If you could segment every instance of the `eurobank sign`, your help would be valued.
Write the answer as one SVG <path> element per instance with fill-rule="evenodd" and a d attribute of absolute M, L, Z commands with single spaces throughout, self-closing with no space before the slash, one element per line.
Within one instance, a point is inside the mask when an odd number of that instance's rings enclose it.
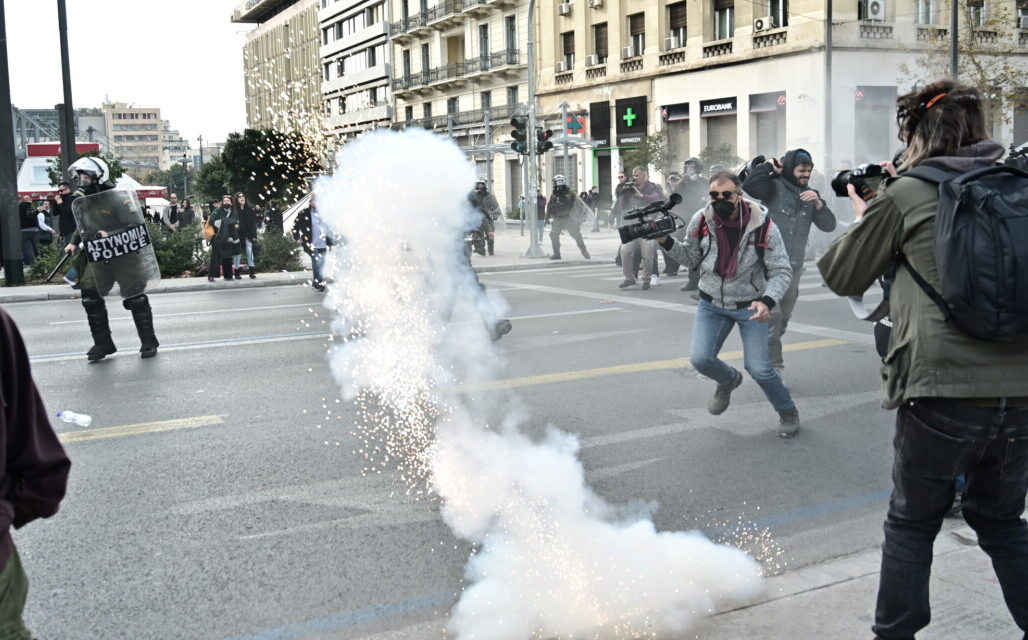
<path fill-rule="evenodd" d="M 710 117 L 726 115 L 731 115 L 737 113 L 737 98 L 735 97 L 721 99 L 704 101 L 700 101 L 700 117 Z"/>

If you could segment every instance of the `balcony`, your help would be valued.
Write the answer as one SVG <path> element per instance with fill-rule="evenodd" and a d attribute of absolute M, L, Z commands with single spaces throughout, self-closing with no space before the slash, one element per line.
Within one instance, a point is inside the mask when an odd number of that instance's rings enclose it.
<path fill-rule="evenodd" d="M 504 105 L 488 109 L 478 109 L 438 116 L 431 118 L 414 119 L 406 122 L 397 122 L 390 126 L 395 130 L 416 126 L 427 129 L 433 129 L 466 128 L 485 125 L 487 116 L 495 132 L 500 127 L 506 126 L 507 122 L 517 109 L 518 105 Z"/>
<path fill-rule="evenodd" d="M 861 21 L 859 25 L 859 34 L 861 39 L 872 40 L 876 40 L 893 39 L 893 25 L 875 21 Z"/>
<path fill-rule="evenodd" d="M 936 27 L 931 25 L 917 25 L 916 30 L 916 37 L 918 41 L 932 42 L 939 41 L 944 41 L 948 39 L 948 29 Z"/>
<path fill-rule="evenodd" d="M 486 15 L 493 9 L 488 0 L 463 0 L 463 14 L 475 17 L 481 17 Z"/>
<path fill-rule="evenodd" d="M 663 52 L 659 56 L 659 66 L 668 66 L 685 62 L 686 58 L 686 48 L 676 48 L 676 49 Z"/>
<path fill-rule="evenodd" d="M 999 35 L 997 31 L 989 29 L 975 28 L 973 30 L 977 42 L 983 44 L 995 44 L 999 39 Z"/>
<path fill-rule="evenodd" d="M 231 21 L 235 23 L 261 23 L 266 21 L 289 6 L 294 4 L 295 0 L 248 0 L 236 7 L 233 11 Z"/>
<path fill-rule="evenodd" d="M 427 88 L 442 89 L 446 84 L 462 84 L 467 78 L 494 73 L 500 75 L 518 72 L 522 66 L 518 49 L 510 49 L 471 59 L 406 75 L 393 79 L 392 86 L 394 94 L 407 94 Z"/>
<path fill-rule="evenodd" d="M 754 50 L 766 48 L 787 43 L 787 29 L 783 28 L 753 35 L 752 46 Z"/>
<path fill-rule="evenodd" d="M 501 74 L 517 71 L 524 64 L 520 62 L 519 49 L 510 49 L 468 59 L 464 63 L 464 75 L 473 76 L 496 73 Z"/>
<path fill-rule="evenodd" d="M 730 39 L 707 43 L 703 47 L 703 58 L 705 59 L 723 56 L 731 54 L 733 51 L 733 41 Z"/>
<path fill-rule="evenodd" d="M 433 28 L 441 31 L 446 30 L 463 23 L 463 18 L 461 13 L 464 7 L 464 0 L 446 0 L 446 1 L 433 7 L 428 10 L 427 25 Z"/>
<path fill-rule="evenodd" d="M 585 71 L 586 79 L 591 80 L 607 76 L 607 67 L 606 63 L 595 66 L 587 67 Z"/>
<path fill-rule="evenodd" d="M 427 30 L 429 11 L 424 11 L 409 16 L 391 24 L 391 31 L 393 40 L 399 44 L 403 44 L 411 40 L 420 33 Z"/>

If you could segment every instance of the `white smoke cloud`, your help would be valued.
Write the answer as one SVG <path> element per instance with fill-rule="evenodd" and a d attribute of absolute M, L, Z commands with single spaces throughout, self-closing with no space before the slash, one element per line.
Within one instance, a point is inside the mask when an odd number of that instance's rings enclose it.
<path fill-rule="evenodd" d="M 711 543 L 699 533 L 657 533 L 647 513 L 627 517 L 587 488 L 575 437 L 552 428 L 538 441 L 521 433 L 526 411 L 514 396 L 496 393 L 468 396 L 452 391 L 455 385 L 492 379 L 503 369 L 503 355 L 490 338 L 490 328 L 505 311 L 502 300 L 481 292 L 463 255 L 462 232 L 476 225 L 479 217 L 465 203 L 476 174 L 456 145 L 417 129 L 406 133 L 378 132 L 348 145 L 337 156 L 337 172 L 317 185 L 321 215 L 347 242 L 328 267 L 333 280 L 327 305 L 336 311 L 335 330 L 348 338 L 331 354 L 332 368 L 345 394 L 360 407 L 362 451 L 376 467 L 398 468 L 415 492 L 427 487 L 440 498 L 443 517 L 456 535 L 477 545 L 465 572 L 470 583 L 453 612 L 449 630 L 461 639 L 510 640 L 555 636 L 573 638 L 655 637 L 682 630 L 727 603 L 743 603 L 762 592 L 761 569 L 752 557 L 734 548 Z"/>

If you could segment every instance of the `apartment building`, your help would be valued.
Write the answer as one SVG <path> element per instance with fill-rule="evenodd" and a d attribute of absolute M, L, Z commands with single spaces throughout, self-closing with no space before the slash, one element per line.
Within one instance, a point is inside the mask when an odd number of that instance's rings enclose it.
<path fill-rule="evenodd" d="M 178 130 L 172 128 L 169 121 L 161 120 L 161 138 L 162 144 L 160 170 L 169 170 L 173 163 L 181 163 L 190 147 L 189 142 L 182 137 Z"/>
<path fill-rule="evenodd" d="M 417 126 L 449 135 L 475 160 L 481 174 L 489 179 L 502 208 L 513 209 L 522 190 L 521 156 L 495 154 L 486 148 L 509 140 L 510 117 L 527 99 L 527 3 L 523 0 L 439 0 L 433 5 L 427 0 L 390 0 L 393 22 L 391 27 L 393 115 L 394 128 Z"/>
<path fill-rule="evenodd" d="M 613 175 L 621 167 L 620 152 L 641 143 L 647 134 L 663 134 L 675 166 L 711 147 L 730 148 L 739 158 L 779 154 L 788 148 L 806 147 L 823 168 L 828 150 L 832 166 L 843 159 L 858 162 L 890 159 L 898 147 L 894 114 L 895 97 L 912 83 L 900 70 L 903 64 L 913 69 L 926 47 L 946 47 L 947 6 L 935 0 L 854 0 L 834 3 L 832 88 L 825 91 L 825 0 L 576 0 L 570 3 L 547 2 L 539 6 L 541 31 L 554 36 L 540 41 L 539 112 L 553 111 L 564 100 L 579 114 L 594 148 L 576 155 L 584 179 L 578 189 L 597 184 L 608 194 Z M 1023 49 L 1028 42 L 1019 18 L 1009 20 L 1014 42 Z M 998 117 L 994 136 L 1008 140 L 1013 134 L 1010 124 Z M 1028 135 L 1028 121 L 1020 111 L 1012 117 Z M 1025 65 L 1026 49 L 1010 53 L 1011 59 Z M 551 160 L 547 172 L 570 172 Z M 995 38 L 999 35 L 978 29 L 976 38 Z M 988 11 L 991 0 L 970 0 Z M 831 113 L 831 132 L 826 131 L 826 107 Z"/>
<path fill-rule="evenodd" d="M 160 108 L 140 107 L 119 102 L 103 104 L 104 119 L 111 152 L 121 160 L 127 171 L 138 174 L 160 168 L 162 158 L 162 122 Z"/>
<path fill-rule="evenodd" d="M 392 112 L 390 104 L 391 88 L 391 48 L 388 43 L 389 29 L 389 3 L 385 0 L 320 0 L 319 21 L 321 37 L 320 57 L 322 68 L 322 81 L 321 86 L 325 119 L 325 132 L 336 145 L 353 139 L 363 132 L 390 125 Z"/>
<path fill-rule="evenodd" d="M 320 132 L 322 125 L 322 79 L 320 53 L 321 39 L 318 13 L 321 0 L 248 0 L 233 11 L 231 22 L 258 24 L 257 28 L 247 34 L 244 49 L 244 64 L 247 123 L 248 128 L 273 128 Z"/>

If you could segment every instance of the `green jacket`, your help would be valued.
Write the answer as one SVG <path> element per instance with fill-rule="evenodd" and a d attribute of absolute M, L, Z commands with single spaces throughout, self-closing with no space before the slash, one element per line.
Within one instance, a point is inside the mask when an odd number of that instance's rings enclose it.
<path fill-rule="evenodd" d="M 926 397 L 957 398 L 1028 397 L 1028 342 L 990 342 L 976 339 L 945 322 L 940 310 L 922 291 L 905 268 L 900 266 L 890 292 L 890 313 L 893 325 L 889 349 L 881 367 L 883 406 L 888 409 L 895 408 L 910 399 Z M 915 178 L 902 176 L 887 181 L 860 221 L 834 242 L 817 264 L 828 287 L 837 294 L 847 296 L 862 294 L 895 263 L 896 252 L 902 251 L 916 270 L 938 291 L 940 286 L 934 253 L 935 218 L 938 202 L 937 186 Z"/>

